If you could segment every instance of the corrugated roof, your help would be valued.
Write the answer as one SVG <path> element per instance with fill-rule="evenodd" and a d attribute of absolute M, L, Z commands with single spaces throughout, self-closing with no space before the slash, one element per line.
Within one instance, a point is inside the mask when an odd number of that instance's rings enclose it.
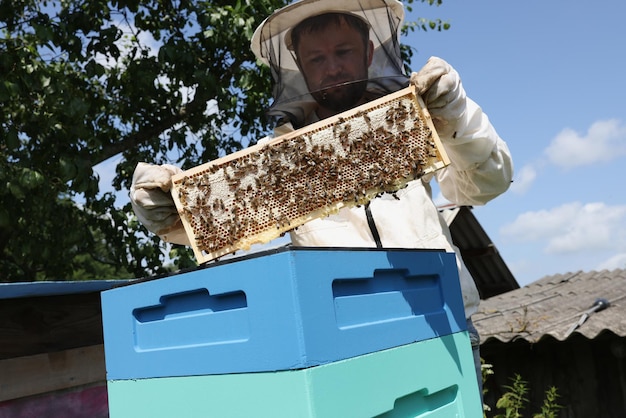
<path fill-rule="evenodd" d="M 465 264 L 472 275 L 479 291 L 482 300 L 520 287 L 496 247 L 473 214 L 470 207 L 447 206 L 438 208 L 449 226 L 453 242 L 459 249 Z"/>
<path fill-rule="evenodd" d="M 604 331 L 610 331 L 619 336 L 626 336 L 626 270 L 619 269 L 611 271 L 576 272 L 545 277 L 524 287 L 482 301 L 478 311 L 472 318 L 484 341 L 494 338 L 504 342 L 520 339 L 535 342 L 546 336 L 551 336 L 561 341 L 578 332 L 591 340 Z M 598 300 L 605 300 L 611 305 L 606 308 L 595 312 L 589 311 Z M 589 318 L 582 317 L 586 312 Z"/>

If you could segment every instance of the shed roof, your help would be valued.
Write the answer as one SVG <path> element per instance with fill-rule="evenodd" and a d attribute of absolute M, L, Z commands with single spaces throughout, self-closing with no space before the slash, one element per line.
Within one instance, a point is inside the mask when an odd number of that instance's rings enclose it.
<path fill-rule="evenodd" d="M 521 339 L 531 342 L 536 342 L 547 335 L 563 341 L 571 335 L 578 333 L 590 339 L 594 338 L 604 331 L 610 331 L 619 336 L 626 336 L 626 269 L 578 272 L 548 276 L 521 288 L 482 301 L 478 311 L 472 318 L 484 341 L 493 338 L 505 342 Z M 591 309 L 598 300 L 604 300 L 610 304 L 607 308 L 593 312 Z"/>
<path fill-rule="evenodd" d="M 0 300 L 5 299 L 12 299 L 32 297 L 61 295 L 85 293 L 100 292 L 111 288 L 123 283 L 129 282 L 129 280 L 90 280 L 88 281 L 42 281 L 28 282 L 0 283 Z"/>
<path fill-rule="evenodd" d="M 453 242 L 459 250 L 465 264 L 474 279 L 482 300 L 520 287 L 492 241 L 473 214 L 471 207 L 450 205 L 439 208 L 441 214 L 449 226 Z"/>

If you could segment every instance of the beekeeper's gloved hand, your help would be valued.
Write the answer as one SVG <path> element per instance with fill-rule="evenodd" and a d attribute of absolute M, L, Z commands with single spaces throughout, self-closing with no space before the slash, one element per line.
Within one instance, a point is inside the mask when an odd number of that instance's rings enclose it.
<path fill-rule="evenodd" d="M 170 192 L 172 185 L 171 179 L 173 175 L 183 171 L 179 168 L 170 164 L 156 165 L 140 162 L 135 169 L 130 190 L 130 201 L 137 218 L 148 230 L 156 234 L 165 241 L 185 245 L 190 245 L 176 207 Z"/>
<path fill-rule="evenodd" d="M 417 94 L 421 95 L 430 114 L 439 136 L 447 139 L 455 137 L 459 122 L 466 108 L 466 94 L 464 90 L 458 73 L 443 59 L 436 57 L 431 57 L 419 71 L 411 73 L 410 83 L 416 86 Z"/>

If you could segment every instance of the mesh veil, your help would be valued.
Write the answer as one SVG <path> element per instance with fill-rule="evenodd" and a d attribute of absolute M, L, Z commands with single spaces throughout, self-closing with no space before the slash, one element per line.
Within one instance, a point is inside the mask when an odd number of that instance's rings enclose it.
<path fill-rule="evenodd" d="M 277 11 L 258 27 L 252 39 L 252 49 L 259 60 L 270 66 L 271 72 L 274 80 L 273 103 L 268 113 L 280 123 L 290 122 L 296 129 L 308 123 L 311 114 L 318 105 L 308 91 L 307 85 L 297 66 L 294 54 L 287 46 L 286 37 L 289 37 L 291 28 L 306 18 L 325 13 L 338 12 L 354 14 L 369 23 L 370 29 L 370 39 L 374 44 L 374 51 L 372 63 L 369 68 L 366 94 L 374 98 L 389 94 L 407 86 L 408 78 L 404 71 L 400 52 L 399 33 L 404 17 L 404 8 L 398 0 L 301 0 L 293 3 Z"/>

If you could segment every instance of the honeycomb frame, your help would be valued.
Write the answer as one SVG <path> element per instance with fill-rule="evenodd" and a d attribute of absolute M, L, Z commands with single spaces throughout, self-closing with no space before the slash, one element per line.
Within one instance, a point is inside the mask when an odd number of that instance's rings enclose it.
<path fill-rule="evenodd" d="M 382 193 L 394 193 L 411 181 L 447 166 L 449 161 L 421 97 L 416 94 L 413 85 L 399 91 L 337 115 L 185 171 L 172 177 L 171 193 L 197 260 L 201 264 L 240 250 L 248 250 L 252 245 L 266 243 L 311 220 L 328 216 L 342 208 L 363 205 Z"/>

